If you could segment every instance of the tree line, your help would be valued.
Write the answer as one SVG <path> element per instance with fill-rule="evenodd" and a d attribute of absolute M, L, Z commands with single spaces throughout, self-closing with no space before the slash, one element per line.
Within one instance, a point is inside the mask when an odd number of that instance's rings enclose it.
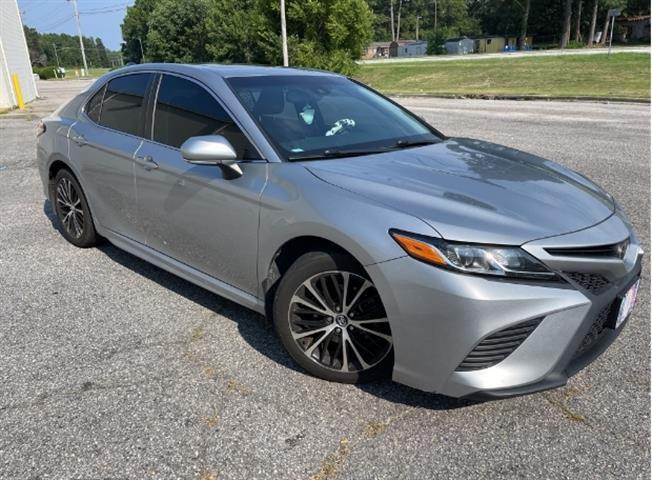
<path fill-rule="evenodd" d="M 368 0 L 369 5 L 374 12 L 374 39 L 379 40 L 395 40 L 399 38 L 415 38 L 418 23 L 422 38 L 429 40 L 433 53 L 446 39 L 461 36 L 494 35 L 517 36 L 519 45 L 523 48 L 526 35 L 534 35 L 536 43 L 543 47 L 559 47 L 591 45 L 597 31 L 606 31 L 608 9 L 621 8 L 624 15 L 650 14 L 650 0 L 418 0 Z M 601 44 L 606 38 L 602 34 Z"/>
<path fill-rule="evenodd" d="M 24 26 L 24 30 L 31 61 L 33 67 L 58 66 L 68 68 L 83 66 L 79 37 L 66 34 L 40 33 L 36 29 Z M 88 37 L 83 36 L 83 40 L 86 57 L 89 68 L 106 67 L 111 67 L 116 53 L 107 49 L 100 38 Z"/>
<path fill-rule="evenodd" d="M 429 40 L 432 54 L 448 38 L 464 35 L 494 34 L 518 36 L 521 47 L 526 35 L 534 35 L 537 44 L 564 46 L 590 43 L 596 32 L 606 30 L 607 10 L 620 6 L 626 14 L 650 14 L 649 0 L 323 0 L 286 0 L 288 41 L 291 65 L 326 69 L 350 73 L 365 47 L 372 41 L 386 41 L 415 38 L 418 27 L 421 37 Z M 121 28 L 124 40 L 122 49 L 126 62 L 207 62 L 281 64 L 280 0 L 136 0 L 133 6 L 129 7 Z"/>
<path fill-rule="evenodd" d="M 122 27 L 124 41 L 122 49 L 126 62 L 208 62 L 282 64 L 280 14 L 279 0 L 136 0 L 133 6 L 128 8 Z M 288 0 L 286 9 L 289 50 L 292 64 L 346 72 L 351 71 L 364 46 L 373 38 L 373 13 L 366 0 Z"/>

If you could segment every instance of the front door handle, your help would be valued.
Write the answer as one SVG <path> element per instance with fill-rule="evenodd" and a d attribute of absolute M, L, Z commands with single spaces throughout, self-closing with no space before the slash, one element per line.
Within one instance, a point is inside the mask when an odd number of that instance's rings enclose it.
<path fill-rule="evenodd" d="M 138 164 L 142 166 L 146 171 L 150 171 L 158 168 L 158 164 L 154 161 L 152 157 L 148 155 L 144 155 L 146 156 L 136 156 L 135 159 Z"/>
<path fill-rule="evenodd" d="M 86 138 L 82 135 L 74 135 L 70 138 L 79 146 L 82 146 L 87 145 L 88 142 L 87 142 Z"/>

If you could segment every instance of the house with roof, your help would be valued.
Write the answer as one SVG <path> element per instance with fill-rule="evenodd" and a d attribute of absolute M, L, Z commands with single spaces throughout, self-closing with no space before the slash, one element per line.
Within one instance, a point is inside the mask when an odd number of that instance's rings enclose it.
<path fill-rule="evenodd" d="M 615 20 L 616 22 L 623 32 L 620 36 L 619 40 L 626 42 L 633 42 L 644 41 L 649 42 L 651 37 L 651 31 L 650 27 L 651 23 L 651 15 L 638 15 L 640 16 L 620 17 Z"/>

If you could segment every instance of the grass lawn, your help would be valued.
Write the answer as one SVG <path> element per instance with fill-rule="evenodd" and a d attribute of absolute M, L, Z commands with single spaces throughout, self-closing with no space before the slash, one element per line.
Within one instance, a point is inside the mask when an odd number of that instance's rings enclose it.
<path fill-rule="evenodd" d="M 550 57 L 506 58 L 465 61 L 425 62 L 374 64 L 360 65 L 356 78 L 387 94 L 451 96 L 476 96 L 531 95 L 550 97 L 605 97 L 650 98 L 650 53 L 617 53 L 608 58 L 606 54 L 584 55 L 567 55 Z"/>
<path fill-rule="evenodd" d="M 111 69 L 107 68 L 89 68 L 89 77 L 96 78 L 101 76 L 108 72 Z"/>

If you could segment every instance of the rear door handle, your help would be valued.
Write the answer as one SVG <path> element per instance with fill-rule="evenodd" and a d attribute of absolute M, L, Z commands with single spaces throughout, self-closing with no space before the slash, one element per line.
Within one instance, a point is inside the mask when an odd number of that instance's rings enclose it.
<path fill-rule="evenodd" d="M 137 163 L 142 166 L 145 170 L 149 171 L 158 168 L 158 164 L 154 161 L 152 157 L 148 155 L 144 155 L 146 156 L 137 156 L 135 157 L 136 163 Z"/>
<path fill-rule="evenodd" d="M 86 138 L 82 135 L 74 135 L 70 138 L 79 146 L 82 146 L 87 145 L 88 142 L 87 142 Z"/>

